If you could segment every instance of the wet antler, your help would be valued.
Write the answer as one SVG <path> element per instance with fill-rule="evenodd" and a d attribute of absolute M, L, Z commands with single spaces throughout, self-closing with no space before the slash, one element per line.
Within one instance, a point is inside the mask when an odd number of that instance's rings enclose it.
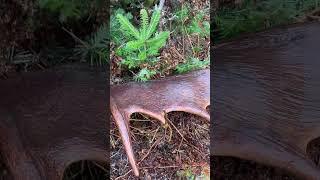
<path fill-rule="evenodd" d="M 319 57 L 320 23 L 311 23 L 292 26 L 280 29 L 276 29 L 251 35 L 231 42 L 214 49 L 213 91 L 214 107 L 211 151 L 211 155 L 232 156 L 255 161 L 285 169 L 305 179 L 320 179 L 320 170 L 307 157 L 307 146 L 310 141 L 320 136 L 320 101 L 319 97 L 320 87 L 320 64 Z"/>
<path fill-rule="evenodd" d="M 87 65 L 81 66 L 72 64 L 43 72 L 34 72 L 24 73 L 15 77 L 10 77 L 6 80 L 0 80 L 0 152 L 14 180 L 61 180 L 64 172 L 69 164 L 82 160 L 93 160 L 103 162 L 107 162 L 106 125 L 107 99 L 106 86 L 107 80 L 105 71 L 88 69 Z"/>
<path fill-rule="evenodd" d="M 129 121 L 132 113 L 142 113 L 159 120 L 163 123 L 165 123 L 165 114 L 172 111 L 183 111 L 198 115 L 208 120 L 209 120 L 210 116 L 206 110 L 206 108 L 210 103 L 210 70 L 206 69 L 179 76 L 174 76 L 159 80 L 156 80 L 144 83 L 134 83 L 136 82 L 111 87 L 111 112 L 121 135 L 124 146 L 130 163 L 133 169 L 134 174 L 138 177 L 139 173 L 132 148 L 129 130 Z"/>

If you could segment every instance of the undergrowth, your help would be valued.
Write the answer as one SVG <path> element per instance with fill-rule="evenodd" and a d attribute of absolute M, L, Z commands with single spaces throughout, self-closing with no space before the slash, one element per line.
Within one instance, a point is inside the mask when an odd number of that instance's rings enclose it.
<path fill-rule="evenodd" d="M 150 21 L 147 10 L 141 8 L 140 15 L 140 28 L 138 29 L 131 24 L 127 17 L 121 14 L 117 14 L 117 19 L 120 24 L 120 30 L 126 39 L 126 43 L 117 48 L 116 53 L 124 59 L 121 63 L 127 66 L 129 70 L 137 68 L 140 70 L 134 79 L 141 81 L 145 81 L 149 79 L 157 73 L 153 70 L 149 70 L 141 66 L 146 63 L 155 63 L 158 59 L 155 57 L 159 55 L 159 51 L 165 44 L 168 38 L 170 33 L 167 31 L 160 32 L 156 32 L 160 19 L 161 13 L 161 9 L 155 8 L 153 12 Z"/>
<path fill-rule="evenodd" d="M 79 57 L 80 60 L 85 62 L 89 61 L 91 65 L 97 64 L 101 66 L 107 63 L 109 58 L 109 38 L 110 40 L 109 33 L 109 27 L 105 24 L 104 24 L 100 26 L 96 32 L 94 32 L 84 40 L 82 40 L 72 33 L 65 29 L 64 30 L 70 34 L 74 39 L 77 43 L 76 47 L 74 49 L 74 56 Z"/>
<path fill-rule="evenodd" d="M 199 69 L 209 67 L 209 60 L 208 56 L 209 52 L 210 25 L 208 17 L 209 12 L 209 8 L 203 9 L 196 11 L 192 9 L 189 3 L 185 2 L 176 9 L 169 9 L 165 6 L 161 15 L 161 10 L 156 8 L 152 12 L 146 8 L 141 8 L 139 15 L 134 12 L 128 12 L 124 9 L 118 7 L 113 9 L 111 15 L 111 48 L 114 53 L 111 57 L 112 69 L 121 76 L 129 74 L 123 72 L 129 72 L 133 76 L 133 80 L 140 81 L 145 81 L 162 77 L 175 73 L 183 73 Z M 148 10 L 152 14 L 150 21 L 148 15 Z M 181 42 L 184 45 L 180 46 Z"/>
<path fill-rule="evenodd" d="M 233 9 L 227 8 L 222 8 L 218 10 L 217 14 L 214 18 L 214 21 L 217 26 L 218 30 L 216 36 L 216 40 L 226 39 L 234 37 L 242 33 L 249 32 L 254 32 L 279 25 L 288 24 L 298 20 L 302 16 L 307 12 L 313 9 L 320 7 L 320 0 L 262 0 L 258 1 L 250 0 L 244 0 L 242 4 L 238 7 Z"/>
<path fill-rule="evenodd" d="M 197 58 L 193 58 L 189 59 L 186 63 L 180 64 L 176 67 L 176 71 L 179 73 L 185 73 L 190 71 L 204 68 L 208 66 L 210 62 L 209 58 L 205 60 L 202 61 Z"/>
<path fill-rule="evenodd" d="M 38 0 L 39 7 L 43 10 L 47 10 L 48 11 L 52 14 L 58 16 L 60 21 L 63 22 L 73 19 L 77 20 L 86 16 L 88 16 L 92 15 L 91 12 L 92 8 L 96 9 L 102 6 L 105 2 L 102 0 L 95 0 L 91 1 L 87 0 Z"/>
<path fill-rule="evenodd" d="M 193 12 L 190 4 L 187 3 L 182 5 L 180 9 L 174 13 L 174 22 L 173 22 L 175 26 L 174 31 L 177 36 L 182 35 L 182 38 L 190 40 L 191 51 L 185 52 L 184 56 L 187 57 L 183 63 L 177 65 L 175 69 L 177 73 L 184 73 L 190 71 L 204 68 L 209 66 L 210 62 L 209 53 L 209 48 L 206 55 L 208 58 L 199 57 L 199 53 L 208 45 L 200 42 L 200 38 L 205 42 L 210 39 L 210 23 L 208 19 L 206 19 L 206 15 L 209 14 L 209 9 L 202 9 L 201 11 Z"/>

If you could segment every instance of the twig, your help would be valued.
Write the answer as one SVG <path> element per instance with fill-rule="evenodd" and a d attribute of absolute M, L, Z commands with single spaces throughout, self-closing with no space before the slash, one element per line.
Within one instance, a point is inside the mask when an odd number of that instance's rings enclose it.
<path fill-rule="evenodd" d="M 194 123 L 194 125 L 199 127 L 206 131 L 208 131 L 210 130 L 196 123 L 192 122 L 193 125 Z"/>
<path fill-rule="evenodd" d="M 165 166 L 151 167 L 150 166 L 144 167 L 140 167 L 143 169 L 153 169 L 158 168 L 162 169 L 169 168 L 184 168 L 184 166 L 178 165 L 174 165 L 170 166 Z M 195 164 L 191 165 L 187 165 L 187 167 L 201 167 L 204 165 L 202 164 Z"/>
<path fill-rule="evenodd" d="M 171 124 L 182 138 L 184 140 L 185 140 L 188 145 L 192 147 L 197 151 L 198 151 L 200 155 L 204 158 L 204 156 L 203 156 L 201 151 L 196 147 L 194 145 L 190 144 L 188 140 L 184 138 L 184 137 L 173 123 L 165 116 L 166 120 L 167 121 Z"/>
<path fill-rule="evenodd" d="M 105 172 L 107 172 L 107 169 L 98 163 L 97 163 L 93 161 L 94 164 Z"/>
<path fill-rule="evenodd" d="M 164 139 L 162 138 L 160 139 L 159 139 L 156 141 L 155 142 L 149 149 L 147 153 L 146 152 L 146 156 L 145 154 L 144 156 L 138 163 L 138 165 L 148 156 L 155 145 L 159 144 L 160 140 Z"/>
<path fill-rule="evenodd" d="M 109 157 L 112 158 L 118 154 L 119 154 L 120 150 L 121 150 L 122 146 L 120 146 L 118 151 Z"/>
<path fill-rule="evenodd" d="M 142 169 L 151 169 L 158 168 L 162 169 L 169 168 L 181 168 L 182 166 L 173 165 L 171 166 L 166 166 L 152 167 L 142 167 Z"/>
<path fill-rule="evenodd" d="M 79 38 L 71 32 L 66 29 L 67 28 L 62 27 L 62 29 L 68 33 L 70 35 L 77 41 L 79 42 L 87 48 L 88 48 L 88 44 Z"/>
<path fill-rule="evenodd" d="M 172 48 L 179 57 L 183 60 L 185 60 L 185 59 L 179 52 L 176 48 L 175 46 Z"/>
<path fill-rule="evenodd" d="M 159 126 L 156 130 L 156 132 L 155 132 L 153 137 L 151 141 L 152 142 L 153 142 L 160 127 Z"/>
<path fill-rule="evenodd" d="M 114 179 L 116 180 L 120 179 L 128 175 L 132 170 L 133 169 L 130 170 L 126 173 L 125 174 L 120 176 Z"/>
<path fill-rule="evenodd" d="M 184 26 L 184 30 L 187 35 L 188 39 L 192 49 L 193 55 L 195 56 L 194 46 L 193 46 L 190 36 L 185 27 Z"/>
<path fill-rule="evenodd" d="M 147 120 L 141 119 L 130 119 L 130 121 L 143 122 L 150 122 L 155 123 L 153 121 L 146 119 Z"/>
<path fill-rule="evenodd" d="M 187 142 L 188 142 L 180 132 L 172 122 L 166 117 L 165 116 L 166 121 L 168 121 L 175 129 L 182 138 L 184 140 Z"/>
<path fill-rule="evenodd" d="M 158 8 L 161 10 L 162 10 L 165 2 L 165 0 L 160 0 Z"/>

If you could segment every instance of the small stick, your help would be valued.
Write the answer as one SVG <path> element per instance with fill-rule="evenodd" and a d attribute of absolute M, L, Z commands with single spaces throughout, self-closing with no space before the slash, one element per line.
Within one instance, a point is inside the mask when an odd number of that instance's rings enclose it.
<path fill-rule="evenodd" d="M 138 163 L 138 165 L 148 156 L 155 145 L 159 144 L 160 140 L 164 139 L 162 138 L 160 139 L 159 139 L 151 146 L 146 154 Z"/>
<path fill-rule="evenodd" d="M 176 130 L 182 138 L 184 140 L 185 140 L 188 145 L 192 147 L 199 152 L 199 154 L 203 157 L 202 153 L 198 148 L 193 145 L 188 142 L 190 141 L 187 141 L 184 137 L 172 122 L 167 118 L 166 117 L 166 121 L 168 121 Z"/>
<path fill-rule="evenodd" d="M 114 179 L 116 180 L 120 179 L 128 175 L 132 170 L 133 169 L 130 170 L 126 173 L 123 175 L 116 178 Z"/>

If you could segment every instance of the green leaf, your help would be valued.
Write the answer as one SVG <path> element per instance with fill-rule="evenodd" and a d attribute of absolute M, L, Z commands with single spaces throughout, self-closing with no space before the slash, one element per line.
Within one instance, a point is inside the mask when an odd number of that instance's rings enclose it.
<path fill-rule="evenodd" d="M 151 51 L 153 50 L 157 51 L 164 46 L 170 34 L 170 32 L 168 31 L 163 31 L 165 32 L 161 32 L 153 38 L 150 39 L 146 42 Z"/>
<path fill-rule="evenodd" d="M 147 11 L 145 9 L 141 9 L 140 13 L 141 19 L 141 28 L 140 30 L 141 38 L 145 40 L 147 39 L 146 36 L 147 38 L 146 34 L 149 22 L 149 19 Z"/>
<path fill-rule="evenodd" d="M 133 40 L 135 41 L 130 41 L 126 44 L 126 48 L 128 48 L 128 50 L 133 50 L 131 51 L 137 50 L 144 46 L 144 41 L 142 40 Z"/>
<path fill-rule="evenodd" d="M 145 51 L 141 51 L 138 56 L 138 57 L 141 61 L 145 61 L 147 58 L 147 52 Z"/>
<path fill-rule="evenodd" d="M 131 35 L 137 39 L 140 39 L 140 34 L 138 30 L 130 23 L 128 19 L 121 14 L 117 14 L 117 16 L 118 20 L 121 25 L 122 29 L 127 32 Z"/>
<path fill-rule="evenodd" d="M 204 60 L 202 61 L 197 58 L 191 58 L 189 61 L 183 64 L 181 64 L 176 67 L 176 71 L 179 73 L 183 73 L 188 72 L 194 70 L 201 69 L 206 67 L 209 66 L 210 62 L 209 59 Z"/>
<path fill-rule="evenodd" d="M 144 82 L 150 79 L 152 79 L 150 78 L 156 74 L 156 71 L 152 70 L 149 70 L 145 68 L 139 71 L 139 73 L 133 78 L 137 81 L 142 81 Z"/>
<path fill-rule="evenodd" d="M 162 10 L 156 9 L 155 9 L 152 15 L 149 27 L 148 28 L 146 35 L 146 38 L 144 39 L 149 39 L 156 30 L 159 22 L 160 21 L 161 11 Z"/>

